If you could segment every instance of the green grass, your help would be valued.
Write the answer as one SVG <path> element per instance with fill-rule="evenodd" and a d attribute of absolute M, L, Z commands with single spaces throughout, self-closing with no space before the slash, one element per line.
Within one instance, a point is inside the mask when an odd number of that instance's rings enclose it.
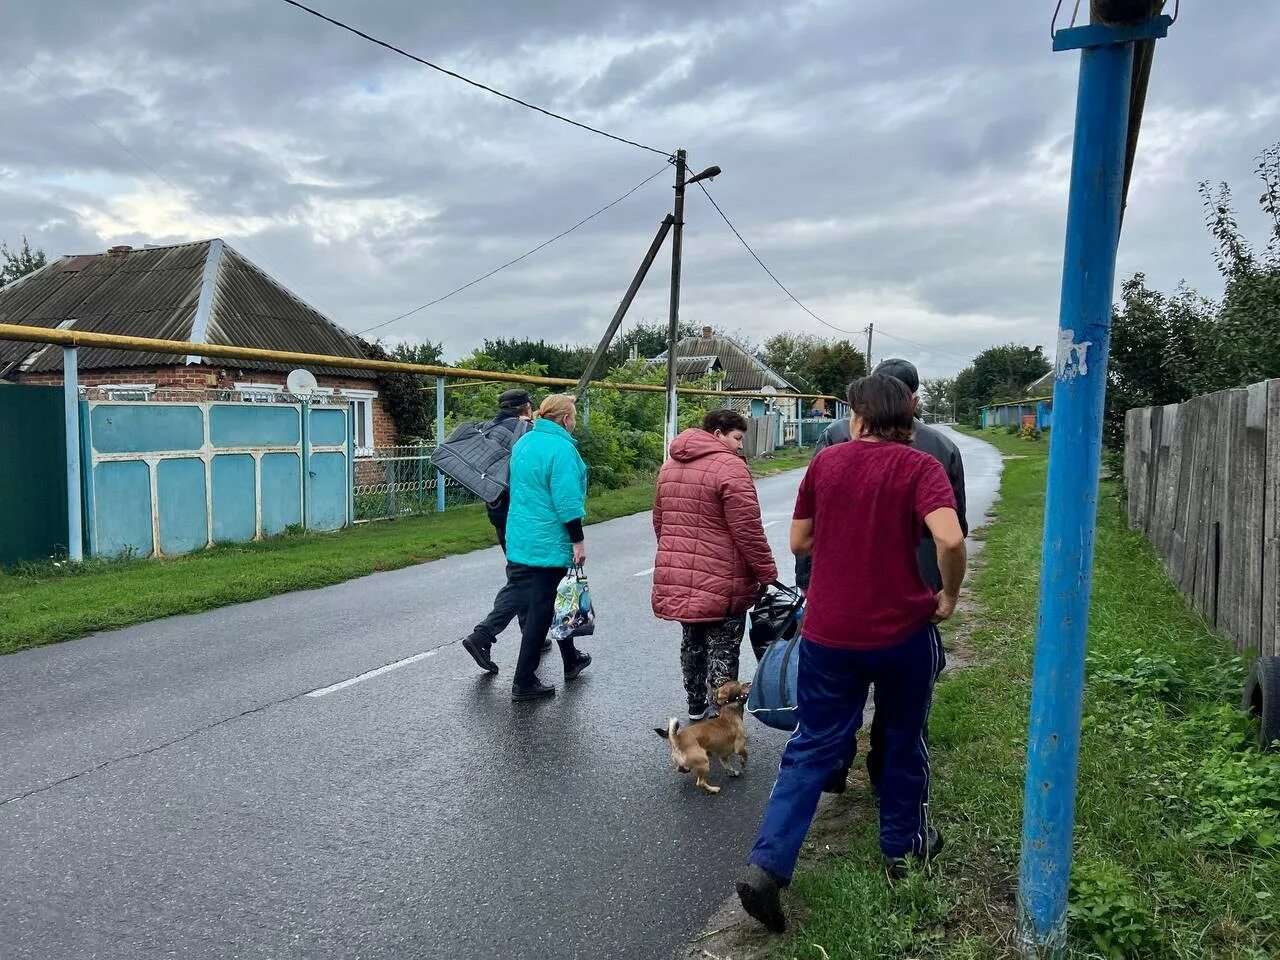
<path fill-rule="evenodd" d="M 0 573 L 0 654 L 177 614 L 190 613 L 292 591 L 329 585 L 374 572 L 395 569 L 493 545 L 495 537 L 481 505 L 471 505 L 436 514 L 363 524 L 329 534 L 293 532 L 256 543 L 221 545 L 193 554 L 163 560 L 141 559 L 87 562 L 79 566 L 46 564 Z M 588 524 L 648 510 L 652 503 L 652 484 L 593 494 L 588 503 Z"/>
<path fill-rule="evenodd" d="M 0 571 L 0 655 L 177 614 L 192 613 L 296 590 L 322 587 L 379 571 L 390 570 L 494 545 L 495 539 L 482 507 L 477 504 L 429 514 L 363 524 L 329 534 L 294 532 L 255 543 L 221 545 L 189 555 L 167 559 L 92 560 L 79 565 L 47 563 Z M 588 524 L 650 510 L 655 489 L 650 482 L 616 490 L 593 492 L 588 502 Z M 751 468 L 759 476 L 803 465 L 808 456 L 794 456 L 762 461 Z"/>
<path fill-rule="evenodd" d="M 1146 542 L 1125 529 L 1117 488 L 1104 484 L 1100 505 L 1072 888 L 1071 957 L 1234 958 L 1253 960 L 1280 955 L 1280 859 L 1280 759 L 1248 747 L 1248 720 L 1235 709 L 1243 682 L 1241 663 L 1181 601 Z M 973 589 L 978 605 L 954 640 L 973 647 L 982 664 L 948 677 L 939 685 L 931 725 L 934 818 L 946 832 L 949 848 L 936 864 L 889 888 L 880 869 L 874 809 L 861 789 L 837 799 L 833 815 L 851 825 L 808 846 L 806 864 L 790 890 L 794 929 L 773 951 L 778 958 L 1011 958 L 1023 779 L 1047 444 L 985 436 L 1018 459 L 1007 459 L 996 521 L 987 531 L 984 559 Z"/>

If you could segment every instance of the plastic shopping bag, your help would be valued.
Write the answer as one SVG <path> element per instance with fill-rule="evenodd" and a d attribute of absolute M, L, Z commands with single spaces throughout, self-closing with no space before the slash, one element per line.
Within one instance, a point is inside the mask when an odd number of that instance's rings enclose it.
<path fill-rule="evenodd" d="M 572 567 L 558 586 L 555 604 L 553 621 L 549 632 L 551 637 L 558 640 L 574 637 L 588 636 L 594 633 L 595 613 L 592 604 L 588 582 L 582 567 Z"/>

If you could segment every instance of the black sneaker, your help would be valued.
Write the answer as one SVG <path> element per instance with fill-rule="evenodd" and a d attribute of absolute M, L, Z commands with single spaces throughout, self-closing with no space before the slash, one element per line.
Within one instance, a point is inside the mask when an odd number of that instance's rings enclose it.
<path fill-rule="evenodd" d="M 512 702 L 518 702 L 536 700 L 555 696 L 556 690 L 554 685 L 546 684 L 535 678 L 531 684 L 524 686 L 512 686 Z"/>
<path fill-rule="evenodd" d="M 551 651 L 553 644 L 551 639 L 548 637 L 544 639 L 541 648 L 541 653 L 545 654 Z"/>
<path fill-rule="evenodd" d="M 884 865 L 886 873 L 891 880 L 904 879 L 910 871 L 910 860 L 913 859 L 920 863 L 926 863 L 937 857 L 946 845 L 943 835 L 935 827 L 929 827 L 927 833 L 927 843 L 924 851 L 913 851 L 910 858 L 906 856 L 892 857 L 884 856 Z"/>
<path fill-rule="evenodd" d="M 470 636 L 463 640 L 462 645 L 479 667 L 487 673 L 496 675 L 500 670 L 490 656 L 491 644 L 478 641 Z"/>
<path fill-rule="evenodd" d="M 580 675 L 591 663 L 592 659 L 590 655 L 583 652 L 579 652 L 576 659 L 570 664 L 565 664 L 564 678 L 566 682 L 574 679 Z"/>
<path fill-rule="evenodd" d="M 690 723 L 696 722 L 707 718 L 709 711 L 707 703 L 703 702 L 696 703 L 690 702 L 688 717 Z"/>
<path fill-rule="evenodd" d="M 759 866 L 751 864 L 746 873 L 736 884 L 736 890 L 744 911 L 775 934 L 785 932 L 786 924 L 780 901 L 780 885 L 776 877 Z"/>

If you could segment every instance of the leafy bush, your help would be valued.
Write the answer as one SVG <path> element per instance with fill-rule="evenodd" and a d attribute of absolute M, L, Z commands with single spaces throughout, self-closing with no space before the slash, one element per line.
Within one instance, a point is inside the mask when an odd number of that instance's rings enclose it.
<path fill-rule="evenodd" d="M 1099 953 L 1108 960 L 1125 960 L 1130 957 L 1159 955 L 1160 935 L 1153 916 L 1143 899 L 1135 882 L 1118 865 L 1106 860 L 1082 859 L 1073 864 L 1070 885 L 1069 920 L 1076 935 L 1091 942 Z"/>

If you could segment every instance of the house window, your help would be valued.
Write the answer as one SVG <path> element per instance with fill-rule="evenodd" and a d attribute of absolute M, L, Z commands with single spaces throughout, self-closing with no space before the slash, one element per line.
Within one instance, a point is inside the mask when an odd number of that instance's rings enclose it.
<path fill-rule="evenodd" d="M 340 391 L 340 395 L 353 404 L 354 422 L 354 444 L 357 455 L 368 455 L 372 453 L 375 443 L 373 425 L 373 409 L 374 401 L 378 395 L 376 391 L 348 389 Z"/>
<path fill-rule="evenodd" d="M 280 385 L 254 383 L 244 382 L 236 382 L 234 386 L 236 391 L 240 393 L 243 399 L 249 402 L 266 403 L 276 402 L 283 389 Z"/>
<path fill-rule="evenodd" d="M 146 401 L 156 389 L 156 384 L 109 384 L 98 387 L 109 401 Z"/>

